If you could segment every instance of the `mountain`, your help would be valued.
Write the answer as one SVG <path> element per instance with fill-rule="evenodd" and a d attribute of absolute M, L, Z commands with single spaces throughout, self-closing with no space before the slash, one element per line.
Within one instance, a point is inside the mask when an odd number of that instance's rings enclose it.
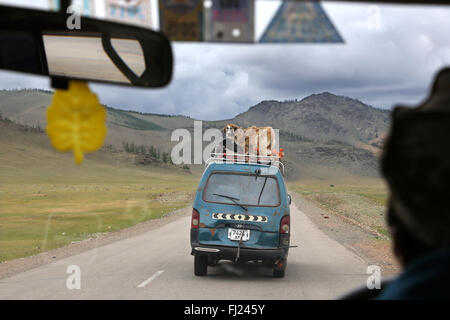
<path fill-rule="evenodd" d="M 320 141 L 335 140 L 354 144 L 359 142 L 368 143 L 377 139 L 388 130 L 389 122 L 389 111 L 371 107 L 355 99 L 339 96 L 326 92 L 319 94 L 313 94 L 299 101 L 288 101 L 284 102 L 272 101 L 264 101 L 252 107 L 248 111 L 236 116 L 233 120 L 242 125 L 270 125 L 284 130 L 314 141 Z"/>
<path fill-rule="evenodd" d="M 203 128 L 223 128 L 228 122 L 243 126 L 269 126 L 280 129 L 280 141 L 286 152 L 285 162 L 287 169 L 287 176 L 292 179 L 307 178 L 329 178 L 330 176 L 351 174 L 355 175 L 378 176 L 378 156 L 385 135 L 389 127 L 389 111 L 374 108 L 354 99 L 325 92 L 311 95 L 299 101 L 263 101 L 231 119 L 216 121 L 203 121 Z M 170 140 L 172 131 L 178 128 L 193 130 L 193 119 L 183 116 L 162 115 L 121 110 L 107 107 L 107 118 L 108 134 L 105 143 L 115 148 L 121 148 L 126 142 L 138 145 L 153 146 L 169 153 L 175 143 Z M 0 91 L 0 112 L 3 116 L 20 124 L 42 128 L 46 125 L 45 111 L 51 100 L 51 92 L 39 90 L 19 90 L 17 91 Z"/>

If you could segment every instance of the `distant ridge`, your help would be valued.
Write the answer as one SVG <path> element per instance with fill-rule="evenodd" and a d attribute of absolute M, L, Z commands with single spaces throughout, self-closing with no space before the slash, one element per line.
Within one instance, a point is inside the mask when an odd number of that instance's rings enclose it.
<path fill-rule="evenodd" d="M 376 108 L 365 104 L 359 100 L 343 96 L 338 96 L 327 92 L 317 94 L 313 94 L 298 101 L 294 100 L 282 102 L 273 100 L 263 101 L 252 107 L 247 111 L 236 116 L 233 120 L 243 125 L 270 125 L 299 135 L 312 140 L 323 141 L 332 139 L 352 143 L 360 142 L 367 143 L 382 136 L 388 130 L 390 118 L 390 111 Z"/>

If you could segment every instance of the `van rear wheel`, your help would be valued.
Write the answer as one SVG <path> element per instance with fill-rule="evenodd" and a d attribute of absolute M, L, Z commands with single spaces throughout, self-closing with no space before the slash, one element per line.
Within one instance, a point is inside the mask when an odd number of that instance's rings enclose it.
<path fill-rule="evenodd" d="M 286 258 L 283 259 L 278 261 L 276 266 L 274 267 L 273 272 L 273 277 L 278 278 L 283 278 L 285 275 L 285 271 L 287 262 Z"/>
<path fill-rule="evenodd" d="M 194 272 L 196 276 L 205 276 L 207 273 L 207 266 L 208 260 L 206 256 L 195 256 L 194 261 Z"/>
<path fill-rule="evenodd" d="M 273 272 L 273 277 L 278 278 L 283 278 L 285 275 L 285 270 L 274 269 Z"/>

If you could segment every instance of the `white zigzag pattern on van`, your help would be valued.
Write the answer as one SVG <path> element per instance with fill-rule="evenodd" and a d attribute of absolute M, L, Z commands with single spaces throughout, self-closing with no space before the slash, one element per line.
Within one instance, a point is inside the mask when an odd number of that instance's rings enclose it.
<path fill-rule="evenodd" d="M 212 217 L 215 219 L 226 220 L 243 221 L 266 222 L 268 222 L 268 220 L 266 216 L 249 215 L 239 214 L 233 214 L 217 213 L 213 213 Z"/>

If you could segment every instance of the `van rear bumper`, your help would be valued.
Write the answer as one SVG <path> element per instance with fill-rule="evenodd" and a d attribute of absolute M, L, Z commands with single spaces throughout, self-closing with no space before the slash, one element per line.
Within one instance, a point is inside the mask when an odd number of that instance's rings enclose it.
<path fill-rule="evenodd" d="M 256 261 L 261 260 L 267 262 L 275 262 L 279 260 L 286 260 L 288 253 L 288 248 L 261 249 L 253 248 L 248 248 L 241 246 L 239 251 L 239 261 Z M 197 243 L 191 243 L 192 248 L 191 255 L 200 256 L 206 256 L 212 260 L 228 260 L 235 261 L 238 253 L 238 248 L 236 247 L 223 246 L 211 245 L 205 245 Z"/>
<path fill-rule="evenodd" d="M 286 259 L 288 249 L 279 248 L 273 249 L 258 249 L 241 247 L 239 254 L 239 260 L 248 261 L 255 261 L 260 260 L 274 262 L 281 259 L 283 260 Z M 193 245 L 191 254 L 194 255 L 207 256 L 214 259 L 221 260 L 228 260 L 235 261 L 238 251 L 238 247 L 211 246 L 200 245 Z"/>
<path fill-rule="evenodd" d="M 200 243 L 198 239 L 198 230 L 194 229 L 191 229 L 191 246 L 192 248 L 191 255 L 198 256 L 207 256 L 209 260 L 228 260 L 235 261 L 238 253 L 238 247 L 236 246 L 208 245 Z M 286 260 L 288 255 L 289 247 L 261 248 L 250 248 L 246 247 L 244 242 L 239 249 L 239 261 L 256 261 L 260 260 L 273 263 L 282 260 Z"/>

